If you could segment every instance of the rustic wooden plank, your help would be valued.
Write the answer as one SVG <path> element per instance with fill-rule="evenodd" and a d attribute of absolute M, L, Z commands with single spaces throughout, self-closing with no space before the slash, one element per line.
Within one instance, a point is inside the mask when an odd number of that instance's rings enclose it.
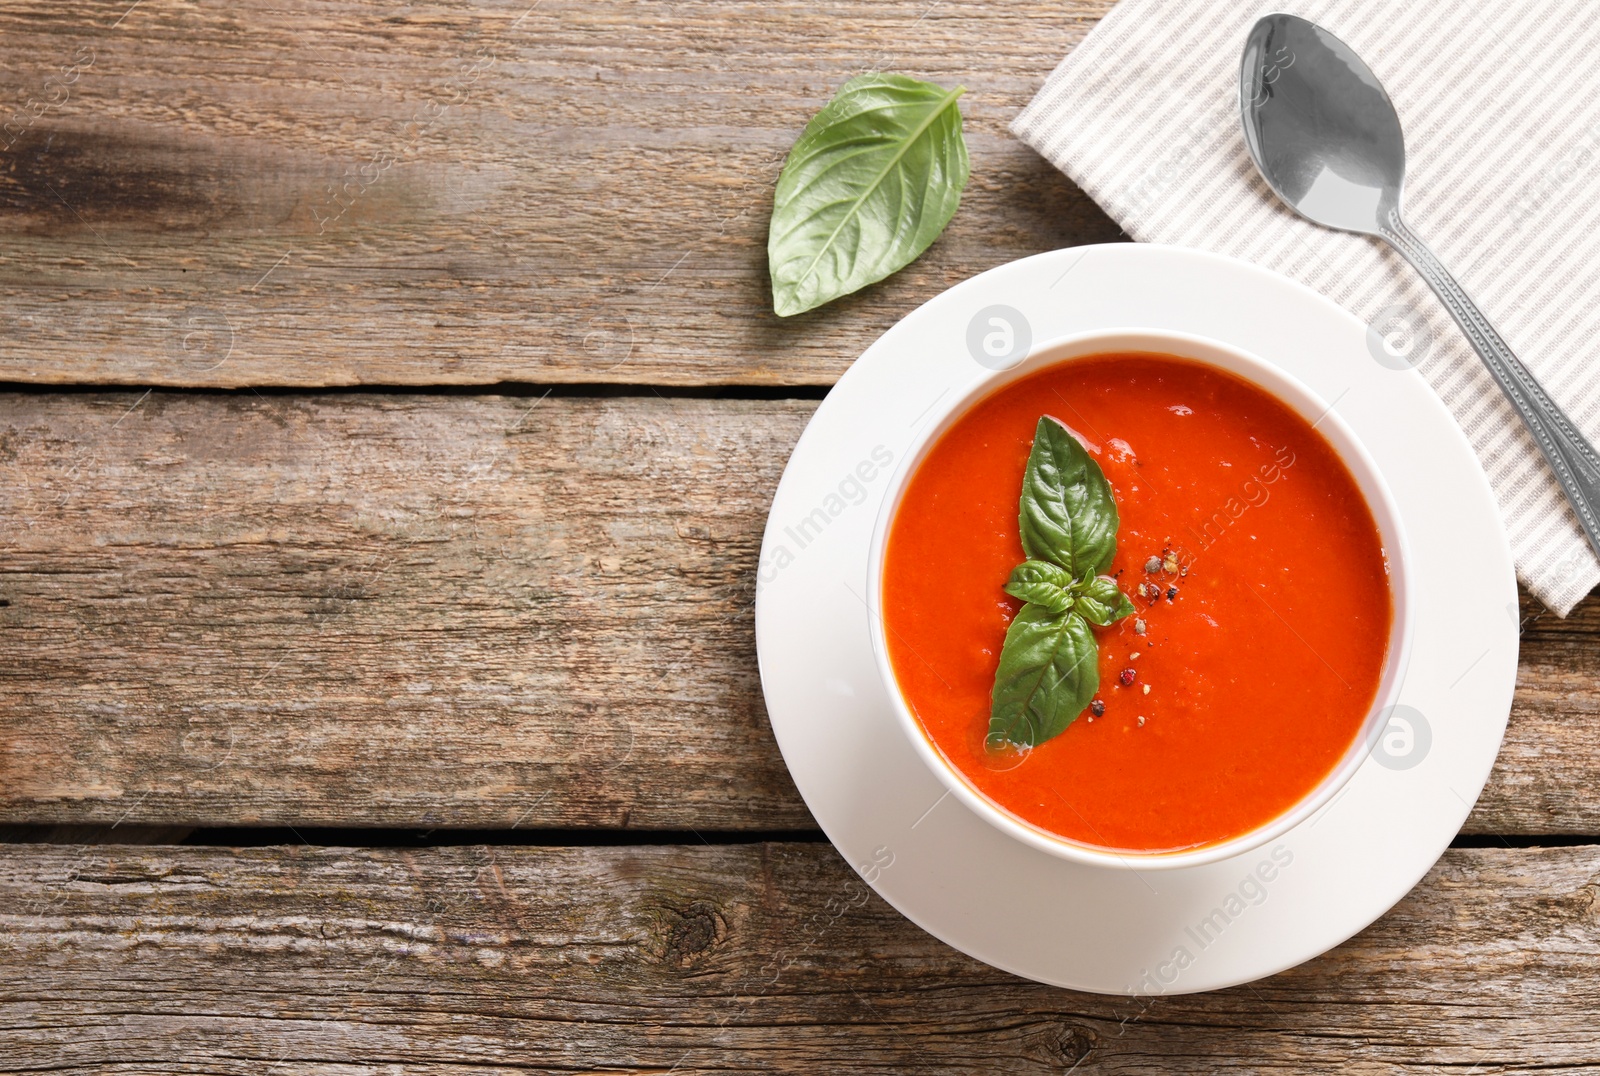
<path fill-rule="evenodd" d="M 956 281 L 1023 254 L 1118 237 L 1118 230 L 1082 193 L 1006 132 L 1006 124 L 1112 0 L 992 3 L 987 0 L 715 0 L 496 0 L 379 7 L 348 2 L 125 5 L 105 0 L 23 0 L 0 12 L 0 298 L 11 320 L 0 380 L 210 386 L 569 382 L 826 384 L 897 318 Z M 771 314 L 764 255 L 772 187 L 783 156 L 805 122 L 848 76 L 884 68 L 963 85 L 974 179 L 948 235 L 897 279 L 821 312 L 784 322 Z"/>
<path fill-rule="evenodd" d="M 1019 1073 L 1593 1071 L 1600 1059 L 1594 1024 L 1600 937 L 1594 929 L 1600 847 L 1453 850 L 1391 914 L 1333 953 L 1251 986 L 1202 995 L 1108 998 L 1036 986 L 987 967 L 936 942 L 875 897 L 826 844 L 768 844 L 724 847 L 544 848 L 468 847 L 413 850 L 0 847 L 0 1071 L 226 1073 L 668 1071 Z"/>
<path fill-rule="evenodd" d="M 788 400 L 350 395 L 318 396 L 81 394 L 0 396 L 0 823 L 786 829 L 812 826 L 775 749 L 760 698 L 750 622 L 755 560 L 773 487 L 814 403 Z M 1590 792 L 1600 769 L 1600 601 L 1590 600 L 1564 621 L 1528 606 L 1521 683 L 1501 763 L 1467 829 L 1480 833 L 1600 833 L 1600 804 Z"/>
<path fill-rule="evenodd" d="M 1600 804 L 1593 792 L 1600 769 L 1600 591 L 1592 594 L 1564 619 L 1553 615 L 1524 590 L 1520 592 L 1522 633 L 1517 686 L 1510 724 L 1491 778 L 1464 830 L 1471 833 L 1600 833 Z M 1566 769 L 1570 762 L 1581 759 L 1573 770 Z"/>
<path fill-rule="evenodd" d="M 199 824 L 743 827 L 809 827 L 760 709 L 749 619 L 763 508 L 813 403 L 644 398 L 220 397 L 132 395 L 10 396 L 0 401 L 0 732 L 0 820 Z"/>

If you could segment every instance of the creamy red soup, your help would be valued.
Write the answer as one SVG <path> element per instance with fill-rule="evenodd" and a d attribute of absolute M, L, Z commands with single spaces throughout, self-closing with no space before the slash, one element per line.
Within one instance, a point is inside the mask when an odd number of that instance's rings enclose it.
<path fill-rule="evenodd" d="M 1006 812 L 1049 833 L 1099 848 L 1146 852 L 1183 850 L 1221 842 L 1261 827 L 1302 800 L 1333 770 L 1363 730 L 1385 665 L 1394 608 L 1380 531 L 1355 480 L 1327 440 L 1290 408 L 1245 380 L 1197 363 L 1158 354 L 1108 354 L 1063 362 L 1007 385 L 970 408 L 934 444 L 911 476 L 890 527 L 882 578 L 887 647 L 900 690 L 934 745 L 969 782 Z M 990 695 L 1007 626 L 1022 604 L 1001 589 L 1023 556 L 1018 527 L 1018 494 L 1037 421 L 1051 415 L 1071 429 L 1110 479 L 1121 520 L 1112 572 L 1138 611 L 1109 628 L 1098 629 L 1100 690 L 1095 700 L 1062 734 L 1028 751 L 987 744 Z"/>

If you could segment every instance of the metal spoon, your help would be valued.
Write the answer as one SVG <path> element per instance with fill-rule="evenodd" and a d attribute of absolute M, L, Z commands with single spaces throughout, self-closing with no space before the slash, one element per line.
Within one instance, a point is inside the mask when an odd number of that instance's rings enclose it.
<path fill-rule="evenodd" d="M 1243 131 L 1249 151 L 1263 177 L 1280 198 L 1307 219 L 1323 226 L 1383 238 L 1422 275 L 1454 318 L 1534 436 L 1573 507 L 1595 553 L 1600 554 L 1600 455 L 1522 364 L 1453 277 L 1403 221 L 1400 208 L 1405 168 L 1404 138 L 1394 106 L 1373 72 L 1349 47 L 1322 27 L 1294 15 L 1275 13 L 1259 19 L 1248 36 L 1243 55 L 1240 84 Z"/>

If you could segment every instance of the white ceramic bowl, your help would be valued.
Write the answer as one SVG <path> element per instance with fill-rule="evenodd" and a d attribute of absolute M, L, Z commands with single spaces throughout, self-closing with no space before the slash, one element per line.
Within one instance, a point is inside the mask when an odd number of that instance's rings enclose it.
<path fill-rule="evenodd" d="M 997 829 L 1026 844 L 1068 860 L 1119 870 L 1189 867 L 1224 860 L 1267 844 L 1307 819 L 1332 800 L 1364 762 L 1383 726 L 1379 719 L 1396 701 L 1409 657 L 1413 606 L 1407 547 L 1392 496 L 1368 453 L 1330 406 L 1298 380 L 1257 357 L 1219 341 L 1163 330 L 1117 329 L 1063 338 L 1036 347 L 1018 364 L 983 377 L 962 394 L 940 403 L 894 473 L 874 529 L 869 557 L 869 621 L 876 661 L 902 729 L 925 764 L 966 806 Z M 1226 841 L 1189 850 L 1152 853 L 1110 850 L 1075 842 L 1046 831 L 1006 811 L 973 786 L 932 743 L 901 692 L 887 651 L 882 608 L 883 560 L 888 534 L 906 485 L 933 444 L 975 403 L 1007 384 L 1059 362 L 1110 352 L 1163 353 L 1195 361 L 1238 375 L 1278 399 L 1312 423 L 1332 445 L 1360 487 L 1377 524 L 1389 566 L 1394 612 L 1386 662 L 1375 699 L 1360 735 L 1325 779 L 1294 807 L 1256 829 Z"/>

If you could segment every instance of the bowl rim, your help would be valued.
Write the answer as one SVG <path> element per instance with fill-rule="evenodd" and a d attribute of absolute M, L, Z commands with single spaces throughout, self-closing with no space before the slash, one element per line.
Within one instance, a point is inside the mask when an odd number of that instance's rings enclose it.
<path fill-rule="evenodd" d="M 1398 508 L 1379 468 L 1352 429 L 1321 396 L 1296 377 L 1244 348 L 1210 337 L 1163 328 L 1119 327 L 1058 336 L 1035 344 L 1019 361 L 999 369 L 988 369 L 960 392 L 936 402 L 890 477 L 873 529 L 868 559 L 867 600 L 869 627 L 877 670 L 901 728 L 921 760 L 946 789 L 997 830 L 1025 844 L 1068 861 L 1117 870 L 1176 869 L 1214 863 L 1249 853 L 1279 838 L 1332 803 L 1366 761 L 1386 725 L 1378 719 L 1394 708 L 1410 661 L 1414 609 L 1409 548 Z M 1072 841 L 1016 817 L 976 788 L 933 743 L 901 691 L 888 652 L 884 625 L 882 573 L 889 529 L 909 480 L 932 447 L 960 416 L 991 394 L 1044 368 L 1107 353 L 1141 353 L 1165 355 L 1231 373 L 1265 392 L 1313 424 L 1354 477 L 1380 530 L 1393 605 L 1388 652 L 1377 692 L 1361 729 L 1336 765 L 1311 792 L 1286 811 L 1245 834 L 1196 848 L 1150 852 L 1111 849 Z"/>

